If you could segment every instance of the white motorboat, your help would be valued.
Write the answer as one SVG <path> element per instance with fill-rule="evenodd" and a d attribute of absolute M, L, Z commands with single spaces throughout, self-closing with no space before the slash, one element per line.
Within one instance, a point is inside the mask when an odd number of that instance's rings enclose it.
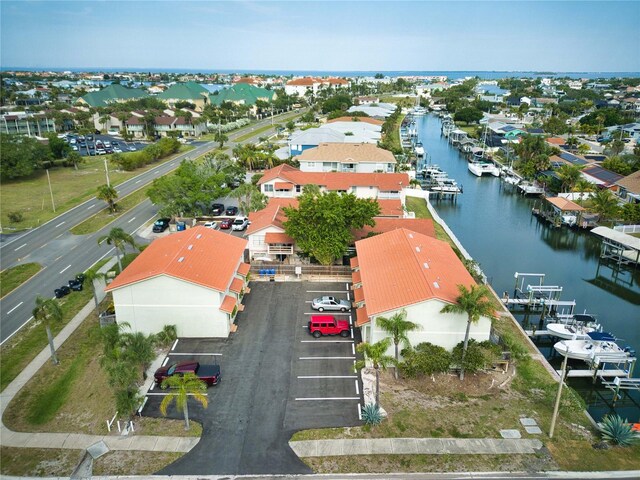
<path fill-rule="evenodd" d="M 422 174 L 425 179 L 435 178 L 436 177 L 445 173 L 438 165 L 427 165 L 422 168 Z"/>
<path fill-rule="evenodd" d="M 428 188 L 430 191 L 434 192 L 450 194 L 458 194 L 463 192 L 462 187 L 458 185 L 454 179 L 444 177 L 446 178 L 437 179 L 435 184 Z"/>
<path fill-rule="evenodd" d="M 571 340 L 563 340 L 555 344 L 554 348 L 558 353 L 571 359 L 583 360 L 588 362 L 598 357 L 602 360 L 611 361 L 622 361 L 633 356 L 633 352 L 628 349 L 624 349 L 615 343 L 616 339 L 610 333 L 594 332 L 590 332 L 587 339 Z"/>
<path fill-rule="evenodd" d="M 550 334 L 561 339 L 570 340 L 576 340 L 589 339 L 588 333 L 597 331 L 597 328 L 580 324 L 575 324 L 551 323 L 546 325 L 546 330 L 550 332 Z"/>
<path fill-rule="evenodd" d="M 487 162 L 469 162 L 468 167 L 469 171 L 475 175 L 480 177 L 485 174 L 489 174 L 498 177 L 500 174 L 500 170 L 495 164 Z"/>
<path fill-rule="evenodd" d="M 416 106 L 412 109 L 411 113 L 416 116 L 421 116 L 427 114 L 427 109 L 424 107 L 420 106 Z"/>
<path fill-rule="evenodd" d="M 425 150 L 421 142 L 418 142 L 414 148 L 415 153 L 418 158 L 423 158 L 425 155 Z"/>

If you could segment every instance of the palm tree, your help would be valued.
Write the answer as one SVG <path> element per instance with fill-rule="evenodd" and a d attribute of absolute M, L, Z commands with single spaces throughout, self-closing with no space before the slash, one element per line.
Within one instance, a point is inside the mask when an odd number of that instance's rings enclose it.
<path fill-rule="evenodd" d="M 136 365 L 141 369 L 141 373 L 144 379 L 146 370 L 155 358 L 154 344 L 155 338 L 153 335 L 146 336 L 143 332 L 135 332 L 133 333 L 126 333 L 121 336 L 120 341 L 121 344 L 124 349 L 124 358 Z"/>
<path fill-rule="evenodd" d="M 96 198 L 104 201 L 107 203 L 110 210 L 113 214 L 117 208 L 116 201 L 118 197 L 118 194 L 116 190 L 113 186 L 105 185 L 98 186 Z"/>
<path fill-rule="evenodd" d="M 593 191 L 594 185 L 590 182 L 584 178 L 579 178 L 575 183 L 572 190 L 575 192 L 580 192 L 581 194 L 577 204 L 581 204 L 583 197 L 582 193 Z"/>
<path fill-rule="evenodd" d="M 390 356 L 386 355 L 386 352 L 391 344 L 391 339 L 387 337 L 373 344 L 365 342 L 360 343 L 356 348 L 358 352 L 363 354 L 365 358 L 371 361 L 376 374 L 376 385 L 375 400 L 376 406 L 379 405 L 379 371 L 382 367 L 383 371 L 390 364 L 395 360 Z M 356 362 L 356 368 L 361 368 L 365 365 L 363 361 Z"/>
<path fill-rule="evenodd" d="M 109 123 L 110 117 L 110 116 L 106 114 L 104 114 L 100 116 L 98 120 L 101 125 L 102 125 L 103 130 L 105 130 L 106 132 L 107 126 L 108 121 Z"/>
<path fill-rule="evenodd" d="M 612 218 L 618 213 L 619 209 L 618 201 L 612 192 L 607 189 L 598 189 L 592 197 L 592 209 L 599 214 L 601 220 L 606 220 Z"/>
<path fill-rule="evenodd" d="M 183 411 L 185 422 L 185 430 L 189 430 L 188 398 L 191 394 L 205 409 L 208 404 L 208 400 L 206 396 L 206 383 L 201 380 L 193 373 L 188 373 L 183 376 L 174 375 L 167 378 L 163 381 L 162 387 L 171 387 L 173 390 L 165 396 L 160 405 L 160 410 L 163 416 L 166 416 L 168 408 L 175 399 L 177 409 Z"/>
<path fill-rule="evenodd" d="M 32 312 L 33 317 L 37 321 L 44 323 L 47 335 L 51 353 L 51 358 L 54 365 L 60 364 L 56 355 L 51 328 L 51 322 L 62 322 L 63 315 L 62 310 L 56 300 L 52 299 L 45 299 L 40 296 L 36 296 L 36 305 Z"/>
<path fill-rule="evenodd" d="M 121 272 L 123 270 L 120 256 L 120 252 L 124 256 L 126 252 L 126 245 L 129 245 L 136 249 L 137 246 L 132 236 L 119 227 L 113 227 L 109 234 L 98 238 L 98 244 L 100 244 L 104 241 L 106 241 L 108 245 L 112 245 L 116 247 L 118 264 Z"/>
<path fill-rule="evenodd" d="M 394 372 L 396 380 L 398 379 L 398 370 L 397 365 L 399 362 L 399 344 L 402 343 L 406 346 L 410 345 L 407 333 L 419 329 L 420 325 L 407 320 L 407 313 L 404 309 L 389 318 L 383 317 L 378 317 L 377 322 L 378 326 L 391 335 L 395 349 L 395 356 L 396 366 Z"/>
<path fill-rule="evenodd" d="M 229 140 L 228 136 L 221 132 L 219 132 L 215 134 L 214 139 L 216 141 L 219 143 L 219 148 L 221 149 L 223 146 L 225 142 Z"/>
<path fill-rule="evenodd" d="M 573 165 L 563 165 L 558 169 L 557 173 L 560 178 L 562 182 L 561 187 L 563 191 L 571 191 L 575 184 L 581 177 L 580 171 L 580 167 Z"/>
<path fill-rule="evenodd" d="M 457 304 L 450 304 L 446 305 L 441 309 L 441 313 L 445 313 L 466 314 L 468 318 L 463 347 L 460 375 L 460 380 L 464 380 L 464 362 L 468 346 L 471 324 L 479 321 L 481 317 L 489 317 L 492 321 L 496 319 L 495 309 L 489 299 L 490 293 L 488 289 L 485 285 L 471 285 L 470 289 L 463 285 L 459 284 L 458 286 L 459 295 L 456 300 Z"/>
<path fill-rule="evenodd" d="M 106 274 L 93 269 L 88 269 L 84 274 L 84 280 L 90 284 L 92 291 L 96 308 L 96 311 L 99 307 L 99 303 L 95 283 L 96 280 L 101 280 L 106 278 Z"/>

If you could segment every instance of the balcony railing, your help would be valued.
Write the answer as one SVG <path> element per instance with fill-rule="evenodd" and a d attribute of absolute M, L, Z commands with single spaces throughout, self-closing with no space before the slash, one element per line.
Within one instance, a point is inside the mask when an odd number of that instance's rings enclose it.
<path fill-rule="evenodd" d="M 288 246 L 268 245 L 267 252 L 269 254 L 281 254 L 292 255 L 294 252 L 294 247 L 292 246 Z"/>

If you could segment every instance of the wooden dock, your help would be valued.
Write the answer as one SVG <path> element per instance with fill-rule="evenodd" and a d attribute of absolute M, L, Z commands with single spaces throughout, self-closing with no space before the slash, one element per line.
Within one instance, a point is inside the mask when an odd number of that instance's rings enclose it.
<path fill-rule="evenodd" d="M 622 377 L 627 378 L 628 372 L 624 370 L 620 369 L 605 369 L 596 371 L 588 369 L 572 369 L 567 371 L 567 378 L 593 378 L 595 372 L 597 377 L 601 378 L 612 377 Z M 556 370 L 557 374 L 560 376 L 562 372 L 560 370 Z"/>
<path fill-rule="evenodd" d="M 528 337 L 547 336 L 553 336 L 553 335 L 550 331 L 542 329 L 538 330 L 524 330 Z"/>

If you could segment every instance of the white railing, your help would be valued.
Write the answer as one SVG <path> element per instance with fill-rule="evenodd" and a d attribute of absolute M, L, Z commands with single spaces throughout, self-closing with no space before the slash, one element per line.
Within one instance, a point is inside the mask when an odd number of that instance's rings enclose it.
<path fill-rule="evenodd" d="M 290 255 L 294 253 L 294 249 L 293 246 L 273 246 L 269 245 L 267 251 L 268 254 L 288 254 Z"/>
<path fill-rule="evenodd" d="M 617 231 L 628 234 L 631 234 L 640 233 L 640 225 L 622 225 L 618 226 L 614 226 L 614 230 Z"/>

